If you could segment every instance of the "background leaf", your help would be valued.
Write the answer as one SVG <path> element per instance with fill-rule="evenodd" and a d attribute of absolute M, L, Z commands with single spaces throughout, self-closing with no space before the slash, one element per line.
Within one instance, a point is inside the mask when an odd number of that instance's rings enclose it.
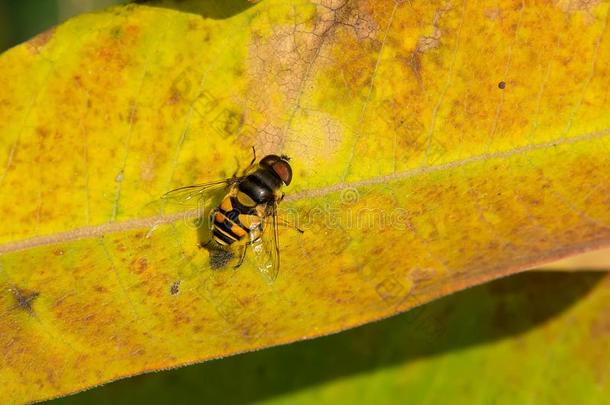
<path fill-rule="evenodd" d="M 610 249 L 601 249 L 595 251 L 569 257 L 565 259 L 545 265 L 543 270 L 547 269 L 550 270 L 565 270 L 572 271 L 580 269 L 593 270 L 599 270 L 606 271 L 610 270 Z"/>
<path fill-rule="evenodd" d="M 0 342 L 5 358 L 1 396 L 24 402 L 64 394 L 117 378 L 330 333 L 398 313 L 443 295 L 573 253 L 609 245 L 609 195 L 604 176 L 609 166 L 606 79 L 608 75 L 607 2 L 574 7 L 560 2 L 531 4 L 508 0 L 490 8 L 487 3 L 338 2 L 324 3 L 266 1 L 236 13 L 194 15 L 165 8 L 130 6 L 78 17 L 0 57 L 0 162 L 0 212 L 8 220 L 0 231 Z M 283 270 L 274 286 L 260 281 L 249 262 L 238 271 L 210 272 L 207 254 L 196 249 L 198 234 L 173 211 L 157 217 L 154 201 L 171 187 L 230 176 L 238 162 L 248 162 L 252 144 L 260 154 L 285 152 L 294 157 L 295 180 L 283 205 L 283 215 L 297 219 L 307 231 L 303 236 L 282 228 Z"/>

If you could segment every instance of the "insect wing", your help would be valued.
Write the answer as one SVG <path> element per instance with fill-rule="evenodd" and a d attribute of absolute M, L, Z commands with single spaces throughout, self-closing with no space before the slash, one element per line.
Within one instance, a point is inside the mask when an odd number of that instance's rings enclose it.
<path fill-rule="evenodd" d="M 277 221 L 277 206 L 274 204 L 272 211 L 270 224 L 272 229 L 264 228 L 261 236 L 251 242 L 252 248 L 257 268 L 263 277 L 271 284 L 276 279 L 279 272 L 280 262 L 280 256 Z"/>
<path fill-rule="evenodd" d="M 243 177 L 232 177 L 232 178 L 211 182 L 182 187 L 170 191 L 166 193 L 160 198 L 147 204 L 144 209 L 144 215 L 149 216 L 161 216 L 171 214 L 171 215 L 184 213 L 184 223 L 187 223 L 189 227 L 199 228 L 202 223 L 200 219 L 193 220 L 193 218 L 202 217 L 207 207 L 209 198 L 218 192 L 225 190 L 243 179 Z M 152 225 L 147 233 L 147 237 L 151 237 L 153 233 L 163 221 L 159 220 Z M 184 208 L 193 208 L 196 212 L 186 213 Z"/>
<path fill-rule="evenodd" d="M 177 205 L 185 207 L 197 208 L 203 210 L 206 206 L 208 197 L 239 182 L 244 177 L 237 177 L 213 182 L 181 187 L 168 192 L 161 197 L 161 201 L 164 203 Z"/>

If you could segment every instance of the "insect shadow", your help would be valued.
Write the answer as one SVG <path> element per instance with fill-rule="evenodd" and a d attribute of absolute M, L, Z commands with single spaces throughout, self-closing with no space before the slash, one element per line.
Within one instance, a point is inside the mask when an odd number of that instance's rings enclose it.
<path fill-rule="evenodd" d="M 201 249 L 207 250 L 209 254 L 209 261 L 211 269 L 216 270 L 227 268 L 230 261 L 235 258 L 235 254 L 232 250 L 224 249 L 213 243 L 212 236 L 212 219 L 210 213 L 207 211 L 207 215 L 203 215 L 196 220 L 197 229 L 198 245 Z"/>

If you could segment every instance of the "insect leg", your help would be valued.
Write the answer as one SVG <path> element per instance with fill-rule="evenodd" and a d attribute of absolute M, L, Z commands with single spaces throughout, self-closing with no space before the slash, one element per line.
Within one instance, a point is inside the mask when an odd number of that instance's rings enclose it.
<path fill-rule="evenodd" d="M 304 231 L 295 224 L 285 219 L 281 218 L 278 217 L 277 220 L 278 225 L 289 227 L 301 233 L 304 233 Z"/>
<path fill-rule="evenodd" d="M 254 146 L 252 146 L 253 156 L 253 157 L 249 165 L 250 166 L 252 166 L 256 160 L 256 151 Z"/>
<path fill-rule="evenodd" d="M 210 210 L 209 217 L 209 226 L 210 230 L 213 230 L 215 217 L 216 213 L 220 210 L 217 207 Z"/>
<path fill-rule="evenodd" d="M 253 147 L 252 145 L 253 157 L 248 166 L 243 172 L 243 175 L 245 175 L 252 170 L 255 165 L 256 159 L 256 153 L 254 145 Z"/>
<path fill-rule="evenodd" d="M 159 225 L 159 222 L 154 222 L 150 227 L 147 232 L 145 236 L 146 239 L 152 238 L 151 237 L 153 233 Z"/>
<path fill-rule="evenodd" d="M 244 245 L 242 248 L 239 261 L 234 267 L 234 269 L 235 269 L 239 268 L 242 264 L 245 258 L 247 245 Z"/>

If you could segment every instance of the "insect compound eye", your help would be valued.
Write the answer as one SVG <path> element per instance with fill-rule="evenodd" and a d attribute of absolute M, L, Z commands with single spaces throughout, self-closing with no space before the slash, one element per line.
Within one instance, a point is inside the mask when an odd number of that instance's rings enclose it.
<path fill-rule="evenodd" d="M 287 185 L 291 184 L 292 175 L 292 171 L 291 167 L 288 162 L 284 160 L 281 160 L 273 163 L 272 168 L 274 172 L 278 175 L 283 182 Z"/>
<path fill-rule="evenodd" d="M 274 155 L 269 155 L 260 160 L 260 165 L 266 167 L 270 169 L 283 181 L 285 185 L 289 185 L 291 181 L 292 177 L 292 170 L 287 157 Z"/>

